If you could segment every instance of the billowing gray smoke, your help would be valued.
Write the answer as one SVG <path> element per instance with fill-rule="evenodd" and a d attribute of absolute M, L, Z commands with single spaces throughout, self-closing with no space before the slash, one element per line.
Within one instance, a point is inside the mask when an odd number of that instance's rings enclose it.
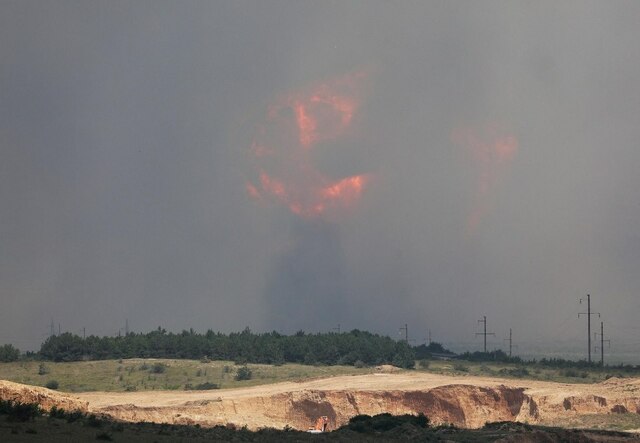
<path fill-rule="evenodd" d="M 65 331 L 115 335 L 128 321 L 131 330 L 167 329 L 284 331 L 364 328 L 396 337 L 406 322 L 416 344 L 428 335 L 457 349 L 481 350 L 477 320 L 487 315 L 489 331 L 497 333 L 488 346 L 502 347 L 511 327 L 519 353 L 559 348 L 584 354 L 587 328 L 577 301 L 589 292 L 612 344 L 611 354 L 627 362 L 623 349 L 639 356 L 637 316 L 640 285 L 639 175 L 640 55 L 640 2 L 439 2 L 409 1 L 293 2 L 94 2 L 28 1 L 0 3 L 0 341 L 35 349 L 48 334 L 51 320 Z"/>
<path fill-rule="evenodd" d="M 290 245 L 272 260 L 265 295 L 267 306 L 267 324 L 273 325 L 273 329 L 288 333 L 299 330 L 312 331 L 326 331 L 336 327 L 342 319 L 352 318 L 348 301 L 349 295 L 346 265 L 338 230 L 332 224 L 316 221 L 296 220 L 292 222 Z"/>

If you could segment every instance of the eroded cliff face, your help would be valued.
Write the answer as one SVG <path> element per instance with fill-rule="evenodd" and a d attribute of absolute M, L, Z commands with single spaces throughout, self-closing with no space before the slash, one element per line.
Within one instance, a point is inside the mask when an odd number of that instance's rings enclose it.
<path fill-rule="evenodd" d="M 488 387 L 455 384 L 437 387 L 429 390 L 397 391 L 305 390 L 262 397 L 197 401 L 169 407 L 137 407 L 133 405 L 120 405 L 103 408 L 99 411 L 121 419 L 132 421 L 147 421 L 190 424 L 199 423 L 205 426 L 223 425 L 246 426 L 250 429 L 265 427 L 307 429 L 319 416 L 328 416 L 330 430 L 345 424 L 354 416 L 361 414 L 373 415 L 382 413 L 401 414 L 426 414 L 433 424 L 450 424 L 466 428 L 480 428 L 488 422 L 513 421 L 535 423 L 549 419 L 580 414 L 640 412 L 640 398 L 607 399 L 596 395 L 572 395 L 565 397 L 526 394 L 525 388 L 504 386 Z"/>
<path fill-rule="evenodd" d="M 0 382 L 0 398 L 39 403 L 47 410 L 54 405 L 69 410 L 77 409 L 105 414 L 121 420 L 182 424 L 245 426 L 255 430 L 263 427 L 307 429 L 320 416 L 328 416 L 330 430 L 345 424 L 353 417 L 361 414 L 374 415 L 382 413 L 401 414 L 425 414 L 434 425 L 447 423 L 466 428 L 480 428 L 487 422 L 510 421 L 541 423 L 588 414 L 640 413 L 640 379 L 611 380 L 595 385 L 575 385 L 524 381 L 526 387 L 501 385 L 492 380 L 468 378 L 468 384 L 448 384 L 425 386 L 423 382 L 409 384 L 403 389 L 383 389 L 394 380 L 386 378 L 367 378 L 360 381 L 375 382 L 366 388 L 345 387 L 345 380 L 322 379 L 322 388 L 311 382 L 289 387 L 285 390 L 277 385 L 259 390 L 209 391 L 182 393 L 173 391 L 130 393 L 95 393 L 88 404 L 71 396 L 44 389 L 7 382 Z M 331 389 L 342 384 L 343 389 Z"/>
<path fill-rule="evenodd" d="M 538 413 L 534 402 L 523 393 L 524 389 L 502 386 L 490 388 L 467 385 L 448 385 L 425 391 L 317 391 L 309 390 L 277 394 L 272 396 L 233 400 L 225 399 L 186 403 L 176 407 L 150 407 L 142 408 L 131 405 L 121 405 L 104 408 L 100 411 L 121 419 L 135 421 L 143 420 L 179 423 L 199 423 L 205 425 L 229 424 L 246 425 L 251 429 L 263 426 L 283 427 L 287 425 L 299 429 L 305 429 L 320 416 L 328 416 L 331 429 L 347 423 L 351 417 L 361 414 L 373 415 L 382 413 L 401 414 L 414 414 L 423 413 L 429 417 L 432 423 L 450 423 L 460 427 L 476 428 L 483 426 L 486 422 L 522 420 L 535 421 Z"/>
<path fill-rule="evenodd" d="M 511 421 L 523 416 L 535 420 L 536 410 L 530 416 L 529 400 L 521 388 L 511 388 L 504 386 L 490 388 L 467 385 L 448 385 L 425 391 L 370 391 L 358 392 L 340 391 L 318 392 L 302 392 L 293 397 L 283 393 L 280 401 L 289 404 L 287 418 L 294 423 L 309 423 L 310 419 L 322 415 L 327 415 L 335 426 L 342 426 L 352 417 L 359 414 L 373 415 L 382 413 L 401 414 L 414 414 L 423 413 L 429 417 L 432 423 L 450 423 L 460 427 L 474 428 L 483 426 L 487 421 Z"/>

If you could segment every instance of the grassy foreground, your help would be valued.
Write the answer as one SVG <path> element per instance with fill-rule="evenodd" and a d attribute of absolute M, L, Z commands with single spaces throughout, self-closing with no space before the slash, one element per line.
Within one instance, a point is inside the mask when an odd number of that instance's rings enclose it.
<path fill-rule="evenodd" d="M 479 430 L 460 429 L 448 426 L 432 427 L 420 422 L 419 416 L 394 416 L 383 414 L 374 417 L 364 416 L 354 417 L 350 423 L 331 433 L 316 435 L 290 430 L 263 429 L 255 432 L 218 427 L 205 429 L 200 427 L 145 423 L 122 423 L 91 416 L 39 416 L 23 421 L 16 421 L 9 415 L 0 414 L 0 441 L 23 442 L 76 442 L 99 441 L 136 442 L 229 442 L 233 441 L 256 442 L 303 442 L 307 441 L 320 442 L 420 441 L 429 442 L 505 442 L 537 441 L 552 442 L 605 442 L 609 443 L 638 441 L 636 435 L 607 431 L 568 430 L 554 427 L 533 426 L 517 423 L 492 423 Z"/>
<path fill-rule="evenodd" d="M 280 366 L 253 364 L 246 365 L 251 372 L 250 380 L 236 380 L 236 374 L 241 367 L 232 362 L 224 361 L 204 362 L 193 360 L 142 359 L 128 359 L 124 360 L 111 360 L 63 363 L 27 361 L 0 363 L 0 379 L 37 386 L 45 386 L 52 381 L 58 382 L 58 390 L 68 392 L 107 391 L 181 390 L 190 385 L 193 388 L 207 383 L 222 388 L 244 387 L 263 384 L 345 375 L 365 374 L 374 372 L 374 368 L 356 368 L 352 366 L 314 366 L 295 364 L 285 364 Z"/>

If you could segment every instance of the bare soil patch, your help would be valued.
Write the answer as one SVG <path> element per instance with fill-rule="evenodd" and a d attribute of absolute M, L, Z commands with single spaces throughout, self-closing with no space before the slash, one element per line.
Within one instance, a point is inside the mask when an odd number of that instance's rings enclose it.
<path fill-rule="evenodd" d="M 462 428 L 481 428 L 486 422 L 509 421 L 561 425 L 586 421 L 577 418 L 592 415 L 596 417 L 617 416 L 634 417 L 640 414 L 640 379 L 613 379 L 597 384 L 572 384 L 535 381 L 403 372 L 334 377 L 303 382 L 289 382 L 243 388 L 204 391 L 92 392 L 77 394 L 73 397 L 42 388 L 33 388 L 9 382 L 1 382 L 0 386 L 9 386 L 11 392 L 33 390 L 36 401 L 46 401 L 49 406 L 58 401 L 68 403 L 67 409 L 76 403 L 80 408 L 87 405 L 90 412 L 103 413 L 120 420 L 131 421 L 148 421 L 160 423 L 241 426 L 256 429 L 264 427 L 306 429 L 318 416 L 327 415 L 330 420 L 329 429 L 334 429 L 348 422 L 351 417 L 361 414 L 373 415 L 387 412 L 395 415 L 425 413 L 434 424 L 450 423 Z M 632 426 L 633 420 L 625 420 Z"/>

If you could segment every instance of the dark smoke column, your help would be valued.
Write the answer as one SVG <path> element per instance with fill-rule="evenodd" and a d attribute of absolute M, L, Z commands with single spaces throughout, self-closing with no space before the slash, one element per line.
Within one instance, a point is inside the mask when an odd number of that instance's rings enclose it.
<path fill-rule="evenodd" d="M 338 320 L 349 316 L 347 301 L 347 284 L 345 272 L 345 262 L 338 231 L 333 224 L 323 222 L 298 219 L 292 223 L 293 247 L 275 259 L 268 279 L 265 297 L 267 304 L 267 323 L 280 332 L 290 333 L 298 330 L 313 331 L 327 330 Z"/>
<path fill-rule="evenodd" d="M 337 223 L 359 200 L 371 178 L 368 174 L 359 174 L 335 176 L 317 167 L 314 152 L 318 151 L 339 156 L 340 147 L 344 147 L 354 136 L 351 131 L 359 113 L 365 73 L 357 72 L 318 83 L 298 91 L 291 91 L 278 98 L 267 107 L 264 121 L 257 127 L 250 149 L 250 156 L 254 169 L 254 177 L 245 184 L 250 197 L 263 204 L 280 206 L 287 209 L 292 215 L 290 247 L 271 261 L 265 297 L 268 307 L 267 329 L 276 329 L 284 332 L 326 330 L 342 318 L 348 316 L 346 270 Z"/>

